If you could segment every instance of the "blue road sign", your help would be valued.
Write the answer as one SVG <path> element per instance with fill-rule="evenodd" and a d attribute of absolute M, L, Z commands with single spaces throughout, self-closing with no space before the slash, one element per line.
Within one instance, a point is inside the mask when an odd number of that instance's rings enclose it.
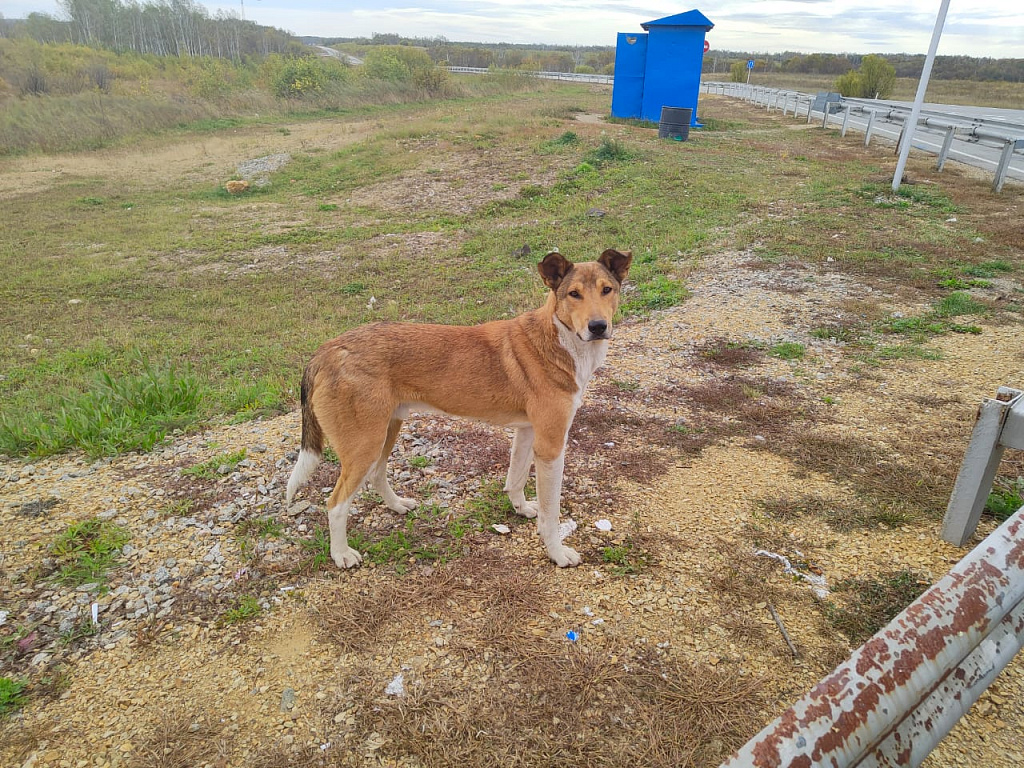
<path fill-rule="evenodd" d="M 753 60 L 748 60 L 747 63 L 747 68 L 749 69 L 753 69 L 755 65 L 755 61 Z"/>

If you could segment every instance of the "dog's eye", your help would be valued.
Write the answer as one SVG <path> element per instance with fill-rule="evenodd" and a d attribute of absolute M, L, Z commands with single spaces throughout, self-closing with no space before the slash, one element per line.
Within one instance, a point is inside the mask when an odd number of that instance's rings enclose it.
<path fill-rule="evenodd" d="M 581 299 L 582 297 L 578 290 L 571 290 L 568 295 L 573 298 L 577 299 Z"/>
<path fill-rule="evenodd" d="M 613 288 L 609 286 L 605 286 L 603 289 L 602 294 L 606 295 L 612 292 Z"/>

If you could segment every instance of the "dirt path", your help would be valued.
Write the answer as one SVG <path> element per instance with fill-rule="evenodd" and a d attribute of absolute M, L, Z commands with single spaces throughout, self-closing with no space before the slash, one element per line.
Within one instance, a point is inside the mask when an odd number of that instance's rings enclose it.
<path fill-rule="evenodd" d="M 285 126 L 254 125 L 208 135 L 189 135 L 170 141 L 163 137 L 124 147 L 118 147 L 87 153 L 70 153 L 45 157 L 32 156 L 0 159 L 0 200 L 42 191 L 68 178 L 103 178 L 130 182 L 137 188 L 159 188 L 167 183 L 225 181 L 232 177 L 239 163 L 261 156 L 314 148 L 329 151 L 354 143 L 380 128 L 378 120 L 355 121 L 346 119 L 299 122 Z"/>

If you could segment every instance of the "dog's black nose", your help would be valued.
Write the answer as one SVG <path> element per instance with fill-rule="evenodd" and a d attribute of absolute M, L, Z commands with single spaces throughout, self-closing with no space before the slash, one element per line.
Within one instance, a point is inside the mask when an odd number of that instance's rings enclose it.
<path fill-rule="evenodd" d="M 600 320 L 591 320 L 588 324 L 588 330 L 593 337 L 602 337 L 606 334 L 608 326 L 607 322 Z"/>

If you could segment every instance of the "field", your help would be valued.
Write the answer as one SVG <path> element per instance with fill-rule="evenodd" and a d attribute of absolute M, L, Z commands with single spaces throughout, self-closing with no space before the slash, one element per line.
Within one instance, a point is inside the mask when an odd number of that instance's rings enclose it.
<path fill-rule="evenodd" d="M 995 196 L 987 179 L 958 166 L 936 175 L 928 158 L 912 158 L 901 193 L 892 194 L 893 152 L 716 96 L 701 101 L 706 128 L 683 143 L 661 140 L 649 126 L 607 122 L 609 89 L 537 82 L 526 90 L 363 108 L 356 114 L 248 118 L 119 143 L 90 152 L 0 157 L 5 226 L 0 234 L 0 552 L 0 764 L 43 766 L 646 765 L 716 766 L 965 554 L 938 539 L 941 518 L 978 404 L 1001 384 L 1021 386 L 1024 188 L 1012 183 Z M 509 444 L 507 431 L 430 415 L 407 421 L 391 463 L 394 485 L 421 505 L 401 519 L 365 492 L 349 530 L 365 565 L 340 573 L 327 559 L 323 501 L 338 468 L 328 460 L 290 509 L 283 495 L 298 445 L 297 383 L 306 359 L 323 340 L 371 319 L 471 323 L 521 312 L 544 301 L 535 263 L 552 247 L 579 261 L 608 247 L 632 248 L 635 260 L 611 357 L 590 388 L 570 437 L 563 515 L 579 524 L 567 540 L 585 556 L 579 569 L 559 571 L 547 561 L 531 523 L 516 520 L 500 491 Z M 925 765 L 1010 767 L 1024 762 L 1024 668 L 1018 660 L 1002 675 Z M 980 536 L 992 530 L 1023 487 L 1024 459 L 1008 452 Z M 774 609 L 794 641 L 795 656 L 770 615 Z"/>
<path fill-rule="evenodd" d="M 1009 109 L 1024 109 L 1024 84 L 1008 82 L 982 82 L 962 80 L 946 80 L 930 79 L 925 99 L 928 103 L 987 106 Z M 811 93 L 833 90 L 836 76 L 769 72 L 756 72 L 751 75 L 750 83 L 756 85 Z M 894 92 L 890 99 L 902 101 L 914 101 L 919 81 L 913 78 L 897 78 Z M 704 74 L 701 79 L 714 81 L 728 80 L 728 72 L 714 75 Z"/>

